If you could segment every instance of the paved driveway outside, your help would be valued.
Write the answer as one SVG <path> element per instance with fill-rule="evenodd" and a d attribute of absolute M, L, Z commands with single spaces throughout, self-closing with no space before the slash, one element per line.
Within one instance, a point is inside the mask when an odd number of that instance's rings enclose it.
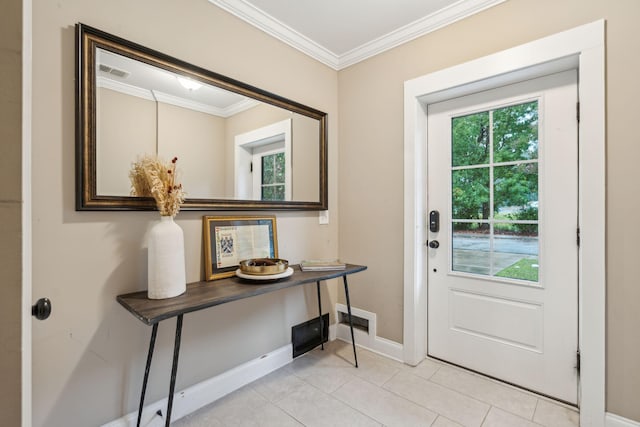
<path fill-rule="evenodd" d="M 504 236 L 494 236 L 494 252 L 489 252 L 490 244 L 488 236 L 481 236 L 474 234 L 455 233 L 453 240 L 453 263 L 456 271 L 462 271 L 476 274 L 493 275 L 519 261 L 524 258 L 531 259 L 537 259 L 538 249 L 538 239 L 534 237 Z"/>

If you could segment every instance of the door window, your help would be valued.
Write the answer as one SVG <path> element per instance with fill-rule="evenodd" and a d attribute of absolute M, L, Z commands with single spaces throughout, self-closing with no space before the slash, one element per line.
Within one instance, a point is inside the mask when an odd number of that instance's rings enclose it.
<path fill-rule="evenodd" d="M 455 117 L 451 121 L 451 189 L 452 271 L 534 282 L 538 282 L 539 261 L 538 219 L 538 100 Z"/>

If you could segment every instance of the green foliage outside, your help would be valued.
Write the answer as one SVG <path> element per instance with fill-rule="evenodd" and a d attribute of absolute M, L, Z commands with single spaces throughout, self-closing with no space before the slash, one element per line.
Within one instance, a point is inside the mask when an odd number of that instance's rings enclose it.
<path fill-rule="evenodd" d="M 479 219 L 486 220 L 490 218 L 490 167 L 491 150 L 493 144 L 493 162 L 494 220 L 501 216 L 504 220 L 537 220 L 538 180 L 538 163 L 522 163 L 515 165 L 500 165 L 507 162 L 534 160 L 538 159 L 538 106 L 536 101 L 479 113 L 458 117 L 452 119 L 452 166 L 468 168 L 452 170 L 452 213 L 454 219 Z M 524 224 L 502 223 L 496 229 L 505 232 L 536 234 L 537 224 Z M 467 223 L 456 223 L 456 230 L 487 229 L 489 224 Z M 506 208 L 512 211 L 506 214 L 500 212 Z M 491 127 L 491 114 L 494 120 Z M 494 138 L 491 145 L 491 133 Z"/>
<path fill-rule="evenodd" d="M 285 199 L 285 156 L 283 152 L 279 153 L 268 155 L 262 157 L 262 200 L 281 201 Z"/>
<path fill-rule="evenodd" d="M 495 274 L 495 276 L 500 277 L 517 279 L 538 282 L 538 258 L 524 258 L 509 266 Z"/>

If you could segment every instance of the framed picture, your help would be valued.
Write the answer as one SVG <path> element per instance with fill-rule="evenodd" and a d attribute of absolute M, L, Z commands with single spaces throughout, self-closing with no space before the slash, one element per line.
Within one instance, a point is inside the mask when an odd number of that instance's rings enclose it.
<path fill-rule="evenodd" d="M 253 258 L 278 258 L 276 216 L 247 216 L 233 217 L 203 216 L 203 229 L 205 264 L 205 280 L 213 280 L 233 276 L 241 260 Z"/>

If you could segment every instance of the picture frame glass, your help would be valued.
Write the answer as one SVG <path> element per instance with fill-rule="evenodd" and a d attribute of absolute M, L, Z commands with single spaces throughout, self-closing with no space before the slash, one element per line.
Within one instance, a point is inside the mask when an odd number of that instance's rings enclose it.
<path fill-rule="evenodd" d="M 203 230 L 206 280 L 213 280 L 233 276 L 242 260 L 257 258 L 278 258 L 276 220 L 274 216 L 248 217 L 225 217 L 203 216 Z"/>

